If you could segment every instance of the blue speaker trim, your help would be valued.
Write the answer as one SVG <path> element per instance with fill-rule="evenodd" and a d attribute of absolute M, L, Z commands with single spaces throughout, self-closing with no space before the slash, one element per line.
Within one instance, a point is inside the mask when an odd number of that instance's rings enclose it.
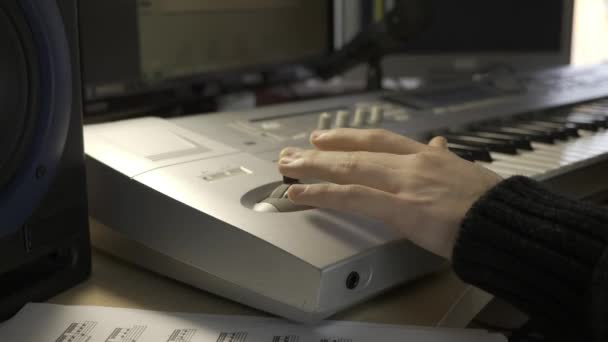
<path fill-rule="evenodd" d="M 70 53 L 62 17 L 55 0 L 20 0 L 20 6 L 32 32 L 40 69 L 40 109 L 34 138 L 27 153 L 25 163 L 19 167 L 16 177 L 9 183 L 4 192 L 0 193 L 0 237 L 18 231 L 33 213 L 49 189 L 57 170 L 58 165 L 63 153 L 71 117 L 72 95 L 72 75 Z"/>

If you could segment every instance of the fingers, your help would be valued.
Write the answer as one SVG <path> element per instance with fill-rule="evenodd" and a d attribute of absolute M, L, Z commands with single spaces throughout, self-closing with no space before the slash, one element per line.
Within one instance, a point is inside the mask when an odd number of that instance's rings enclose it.
<path fill-rule="evenodd" d="M 395 154 L 410 154 L 420 152 L 428 149 L 427 145 L 415 141 L 400 135 L 385 130 L 373 129 L 357 129 L 343 128 L 325 131 L 316 131 L 311 134 L 311 143 L 317 148 L 321 150 L 332 151 L 358 151 L 381 152 Z"/>
<path fill-rule="evenodd" d="M 434 137 L 429 143 L 429 146 L 435 147 L 443 149 L 448 149 L 448 143 L 447 139 L 441 136 L 436 136 L 438 137 Z"/>
<path fill-rule="evenodd" d="M 304 185 L 300 184 L 296 185 L 292 185 L 288 191 L 289 200 L 297 204 L 325 208 L 354 213 L 379 219 L 389 223 L 393 220 L 395 212 L 394 207 L 394 196 L 385 192 L 363 186 L 357 185 L 317 184 Z"/>
<path fill-rule="evenodd" d="M 319 151 L 311 150 L 284 156 L 279 162 L 279 171 L 285 176 L 297 179 L 318 179 L 339 184 L 358 184 L 393 193 L 398 190 L 398 176 L 390 164 L 396 156 L 376 153 L 362 152 L 349 152 Z"/>
<path fill-rule="evenodd" d="M 304 151 L 305 150 L 300 148 L 294 147 L 287 147 L 280 151 L 279 158 L 280 159 L 287 156 L 291 156 L 297 153 L 300 153 Z"/>
<path fill-rule="evenodd" d="M 290 147 L 283 149 L 280 153 L 279 160 L 286 157 L 297 158 L 302 158 L 313 157 L 322 152 L 326 156 L 330 156 L 337 158 L 346 154 L 352 154 L 359 159 L 370 163 L 374 163 L 388 168 L 395 169 L 401 168 L 402 166 L 396 155 L 384 153 L 378 153 L 363 151 L 330 151 L 308 150 L 301 149 L 299 148 Z"/>

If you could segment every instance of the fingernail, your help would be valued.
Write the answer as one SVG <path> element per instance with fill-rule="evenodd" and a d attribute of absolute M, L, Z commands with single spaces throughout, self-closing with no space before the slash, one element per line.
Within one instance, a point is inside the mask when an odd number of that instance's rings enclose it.
<path fill-rule="evenodd" d="M 288 191 L 288 194 L 290 198 L 296 198 L 306 190 L 307 185 L 295 184 L 293 185 L 291 185 Z"/>
<path fill-rule="evenodd" d="M 317 130 L 311 133 L 311 140 L 317 140 L 319 139 L 329 131 L 326 130 Z"/>
<path fill-rule="evenodd" d="M 284 165 L 288 165 L 293 163 L 298 159 L 290 156 L 284 156 L 286 157 L 283 157 L 279 160 L 279 164 Z"/>
<path fill-rule="evenodd" d="M 448 142 L 446 138 L 442 136 L 440 136 L 439 138 L 438 136 L 439 143 L 442 147 L 446 147 Z"/>
<path fill-rule="evenodd" d="M 286 147 L 288 148 L 284 148 L 280 153 L 280 157 L 286 157 L 294 155 L 296 153 L 301 151 L 301 149 L 294 147 Z"/>

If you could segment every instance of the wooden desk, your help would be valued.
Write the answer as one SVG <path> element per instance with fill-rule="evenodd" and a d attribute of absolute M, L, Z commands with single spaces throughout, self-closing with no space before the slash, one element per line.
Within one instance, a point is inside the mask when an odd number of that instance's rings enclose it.
<path fill-rule="evenodd" d="M 256 310 L 211 294 L 128 263 L 100 251 L 93 250 L 93 273 L 89 280 L 51 299 L 51 303 L 70 305 L 94 305 L 167 311 L 217 314 L 268 315 Z M 330 319 L 394 324 L 454 327 L 465 327 L 486 304 L 493 298 L 481 290 L 465 285 L 450 271 L 430 276 L 392 290 L 364 303 L 336 315 Z"/>

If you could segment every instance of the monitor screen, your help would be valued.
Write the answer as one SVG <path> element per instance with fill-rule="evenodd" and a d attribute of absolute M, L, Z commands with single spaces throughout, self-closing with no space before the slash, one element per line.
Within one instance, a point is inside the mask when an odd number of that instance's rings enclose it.
<path fill-rule="evenodd" d="M 403 45 L 404 51 L 412 53 L 497 52 L 531 52 L 536 51 L 559 52 L 561 48 L 564 5 L 564 1 L 556 0 L 502 0 L 498 1 L 476 0 L 432 0 L 433 14 L 430 26 L 418 36 Z"/>
<path fill-rule="evenodd" d="M 432 0 L 433 17 L 428 28 L 419 35 L 404 43 L 399 53 L 385 59 L 386 73 L 392 75 L 423 77 L 444 72 L 474 70 L 497 64 L 509 65 L 515 69 L 529 69 L 552 66 L 569 63 L 573 12 L 573 0 L 502 0 L 498 1 L 476 0 Z"/>
<path fill-rule="evenodd" d="M 82 0 L 81 5 L 81 29 L 86 99 L 93 100 L 135 94 L 153 90 L 186 86 L 214 78 L 218 79 L 245 72 L 269 72 L 280 67 L 304 65 L 329 53 L 331 45 L 331 0 L 325 0 Z"/>

